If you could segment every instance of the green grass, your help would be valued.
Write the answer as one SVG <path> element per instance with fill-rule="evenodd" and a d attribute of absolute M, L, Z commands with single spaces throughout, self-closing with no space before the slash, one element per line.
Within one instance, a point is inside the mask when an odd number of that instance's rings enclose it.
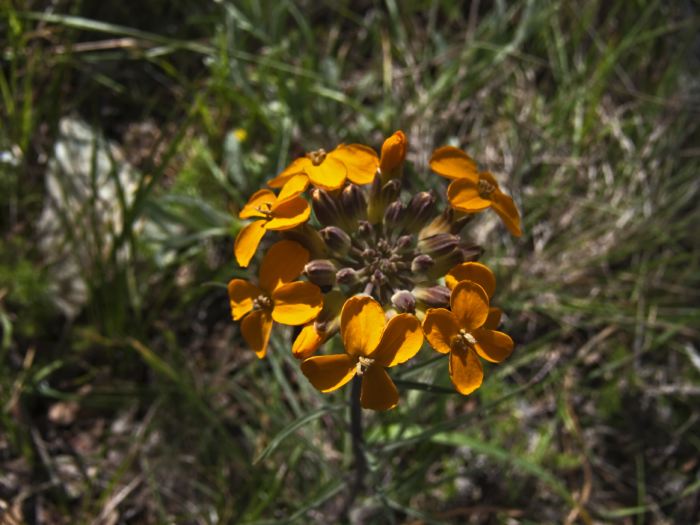
<path fill-rule="evenodd" d="M 502 365 L 488 367 L 485 385 L 468 399 L 451 392 L 444 359 L 399 374 L 402 404 L 387 414 L 366 414 L 370 485 L 350 509 L 356 523 L 626 523 L 695 522 L 700 513 L 698 484 L 700 364 L 700 231 L 698 44 L 700 13 L 694 4 L 641 1 L 482 2 L 471 7 L 452 1 L 381 2 L 236 2 L 147 2 L 128 10 L 115 3 L 2 3 L 0 9 L 0 153 L 0 188 L 0 521 L 65 523 L 261 523 L 334 521 L 347 496 L 353 461 L 347 429 L 346 392 L 322 397 L 305 381 L 289 351 L 288 332 L 278 333 L 264 362 L 247 350 L 230 318 L 224 283 L 246 273 L 233 262 L 232 239 L 240 227 L 236 212 L 249 195 L 302 151 L 356 141 L 379 147 L 383 138 L 400 127 L 409 137 L 417 187 L 445 188 L 426 168 L 431 149 L 450 142 L 463 148 L 499 176 L 522 210 L 525 236 L 515 241 L 487 216 L 477 226 L 498 279 L 496 302 L 507 312 L 506 329 L 518 343 L 514 355 Z M 67 319 L 54 307 L 56 263 L 38 247 L 46 170 L 64 116 L 77 116 L 121 147 L 136 171 L 133 200 L 120 188 L 112 204 L 122 215 L 106 234 L 99 220 L 97 174 L 82 219 L 61 217 L 68 252 L 87 253 L 78 266 L 87 283 L 87 301 L 75 318 Z M 112 154 L 110 180 L 115 183 L 122 160 Z"/>

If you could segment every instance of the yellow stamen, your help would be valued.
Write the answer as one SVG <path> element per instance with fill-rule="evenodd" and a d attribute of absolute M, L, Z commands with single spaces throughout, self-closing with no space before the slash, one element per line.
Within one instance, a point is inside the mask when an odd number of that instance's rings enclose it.
<path fill-rule="evenodd" d="M 488 199 L 495 189 L 494 185 L 487 180 L 483 179 L 479 179 L 478 184 L 478 192 L 482 198 Z"/>
<path fill-rule="evenodd" d="M 369 358 L 362 356 L 360 356 L 356 365 L 356 371 L 357 375 L 361 376 L 370 365 L 374 363 L 374 359 Z"/>

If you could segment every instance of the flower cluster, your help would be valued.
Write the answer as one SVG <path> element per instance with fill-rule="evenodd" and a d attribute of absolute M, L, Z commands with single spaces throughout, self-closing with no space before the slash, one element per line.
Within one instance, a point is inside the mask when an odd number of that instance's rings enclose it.
<path fill-rule="evenodd" d="M 433 172 L 452 181 L 447 189 L 448 204 L 442 210 L 433 191 L 408 192 L 404 172 L 407 143 L 404 133 L 397 131 L 383 143 L 380 156 L 370 147 L 358 144 L 340 145 L 329 152 L 319 148 L 294 161 L 268 184 L 270 188 L 257 191 L 239 213 L 240 219 L 255 219 L 240 230 L 233 250 L 239 266 L 248 267 L 267 231 L 277 231 L 281 239 L 272 245 L 262 259 L 257 285 L 241 279 L 233 279 L 228 286 L 232 318 L 242 321 L 242 337 L 261 359 L 265 355 L 273 322 L 299 327 L 291 351 L 301 362 L 301 371 L 320 392 L 337 390 L 354 377 L 361 377 L 361 406 L 382 411 L 396 406 L 400 397 L 387 369 L 411 360 L 419 352 L 425 338 L 435 351 L 449 355 L 449 375 L 457 391 L 467 395 L 482 385 L 483 369 L 479 358 L 492 362 L 502 362 L 513 350 L 513 339 L 497 330 L 502 312 L 489 304 L 497 282 L 490 269 L 477 261 L 483 251 L 461 233 L 472 215 L 491 207 L 515 237 L 521 234 L 519 214 L 511 198 L 502 192 L 492 173 L 479 171 L 476 162 L 458 148 L 444 147 L 435 150 L 429 164 Z M 328 340 L 340 332 L 345 353 L 316 355 Z"/>

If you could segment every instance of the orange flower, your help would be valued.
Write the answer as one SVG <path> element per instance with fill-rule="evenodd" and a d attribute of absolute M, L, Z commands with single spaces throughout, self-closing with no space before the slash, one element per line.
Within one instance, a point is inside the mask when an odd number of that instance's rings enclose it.
<path fill-rule="evenodd" d="M 383 178 L 384 183 L 393 178 L 400 177 L 403 170 L 403 164 L 406 156 L 407 142 L 405 135 L 400 129 L 384 141 L 381 151 L 381 155 L 379 165 Z"/>
<path fill-rule="evenodd" d="M 302 371 L 313 385 L 323 393 L 334 391 L 348 382 L 356 375 L 362 375 L 361 404 L 364 408 L 376 410 L 387 410 L 394 407 L 398 402 L 398 391 L 385 369 L 402 363 L 412 358 L 419 351 L 424 339 L 419 322 L 412 314 L 398 314 L 387 323 L 384 311 L 379 303 L 369 296 L 359 295 L 346 300 L 341 313 L 341 333 L 346 353 L 311 357 L 303 362 L 301 367 Z"/>
<path fill-rule="evenodd" d="M 465 395 L 470 394 L 482 385 L 483 369 L 478 357 L 497 363 L 508 357 L 513 349 L 513 341 L 507 334 L 491 329 L 494 321 L 499 322 L 489 310 L 489 298 L 483 287 L 472 281 L 461 281 L 453 288 L 450 299 L 451 311 L 443 308 L 429 309 L 423 322 L 423 330 L 431 346 L 439 352 L 449 354 L 449 371 L 451 379 L 457 391 Z"/>
<path fill-rule="evenodd" d="M 430 161 L 430 168 L 438 174 L 454 181 L 449 185 L 447 194 L 452 208 L 468 213 L 475 213 L 490 207 L 499 215 L 512 235 L 519 237 L 521 233 L 519 213 L 511 197 L 504 194 L 492 174 L 488 172 L 479 172 L 473 159 L 457 148 L 446 146 L 434 151 Z"/>
<path fill-rule="evenodd" d="M 322 149 L 308 153 L 303 157 L 296 159 L 281 173 L 276 177 L 268 182 L 269 187 L 281 188 L 280 197 L 298 194 L 306 190 L 309 182 L 320 188 L 327 190 L 334 190 L 342 187 L 347 179 L 356 184 L 369 184 L 375 176 L 379 162 L 376 152 L 372 148 L 359 144 L 346 145 L 342 144 L 329 153 Z"/>
<path fill-rule="evenodd" d="M 494 274 L 487 266 L 481 263 L 469 261 L 471 262 L 464 262 L 452 268 L 445 276 L 445 284 L 451 291 L 459 282 L 467 280 L 478 284 L 483 288 L 490 300 L 495 291 L 496 281 Z M 489 314 L 484 325 L 485 328 L 493 329 L 497 328 L 500 323 L 502 313 L 500 309 L 496 307 L 489 307 Z"/>
<path fill-rule="evenodd" d="M 233 279 L 227 284 L 233 321 L 242 319 L 241 330 L 245 340 L 261 359 L 265 356 L 273 321 L 288 325 L 301 325 L 307 323 L 316 317 L 321 310 L 323 301 L 320 289 L 313 283 L 294 281 L 302 272 L 309 259 L 309 252 L 296 242 L 285 240 L 273 244 L 261 262 L 258 287 L 243 279 Z"/>
<path fill-rule="evenodd" d="M 241 267 L 247 267 L 261 240 L 267 230 L 287 230 L 295 227 L 307 221 L 310 215 L 310 206 L 303 198 L 293 195 L 279 198 L 283 196 L 276 197 L 272 191 L 263 189 L 254 193 L 238 215 L 240 219 L 255 218 L 259 219 L 242 228 L 235 239 L 234 253 L 238 263 Z"/>

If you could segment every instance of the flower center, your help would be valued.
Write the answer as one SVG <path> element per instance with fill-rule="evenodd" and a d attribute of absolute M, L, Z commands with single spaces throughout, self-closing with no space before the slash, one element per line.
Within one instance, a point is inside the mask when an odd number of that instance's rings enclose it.
<path fill-rule="evenodd" d="M 268 202 L 266 202 L 261 205 L 260 205 L 255 208 L 260 214 L 264 215 L 266 219 L 271 219 L 272 217 L 272 213 L 271 209 L 272 207 L 272 203 Z"/>
<path fill-rule="evenodd" d="M 323 148 L 310 152 L 305 155 L 309 158 L 314 166 L 320 165 L 325 159 L 327 154 Z"/>
<path fill-rule="evenodd" d="M 450 348 L 462 350 L 475 345 L 477 342 L 473 335 L 469 332 L 464 329 L 460 329 L 460 332 L 452 337 L 450 341 Z"/>
<path fill-rule="evenodd" d="M 253 299 L 253 309 L 259 309 L 268 310 L 272 308 L 272 303 L 271 298 L 266 295 L 262 294 Z"/>
<path fill-rule="evenodd" d="M 488 200 L 495 189 L 494 185 L 489 182 L 488 180 L 480 178 L 478 182 L 478 190 L 480 197 Z"/>
<path fill-rule="evenodd" d="M 373 359 L 362 356 L 359 356 L 358 361 L 356 365 L 356 372 L 359 376 L 363 375 L 369 366 L 373 364 L 375 360 Z"/>

